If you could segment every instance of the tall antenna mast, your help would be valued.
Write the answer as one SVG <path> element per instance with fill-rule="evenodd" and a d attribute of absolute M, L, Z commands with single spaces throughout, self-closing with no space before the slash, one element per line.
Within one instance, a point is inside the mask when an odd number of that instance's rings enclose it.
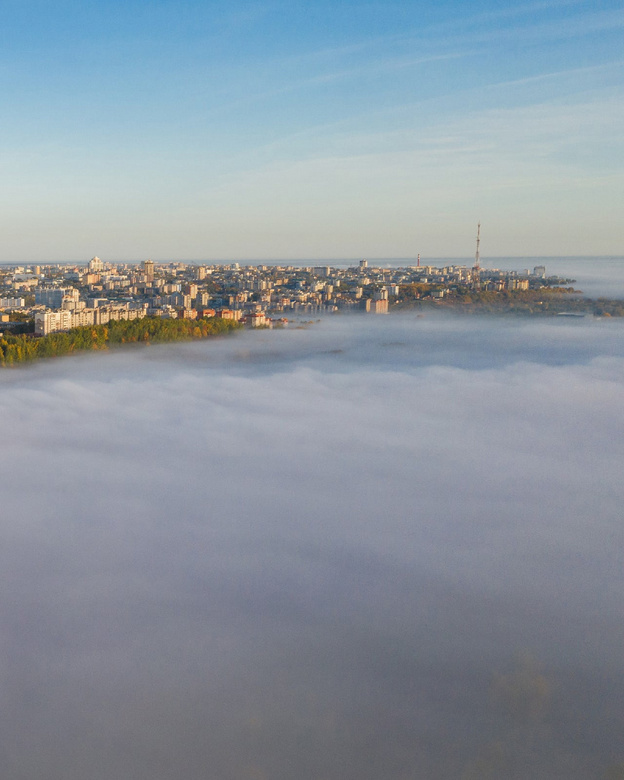
<path fill-rule="evenodd" d="M 420 253 L 418 253 L 417 260 L 417 267 L 420 267 Z"/>
<path fill-rule="evenodd" d="M 472 279 L 473 283 L 473 289 L 477 291 L 481 291 L 480 266 L 480 223 L 479 221 L 478 226 L 476 241 L 476 245 L 475 262 L 473 269 Z"/>

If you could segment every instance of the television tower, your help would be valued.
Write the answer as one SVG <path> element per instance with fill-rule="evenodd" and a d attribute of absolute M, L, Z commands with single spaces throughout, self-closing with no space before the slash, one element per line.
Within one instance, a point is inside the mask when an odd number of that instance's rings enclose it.
<path fill-rule="evenodd" d="M 474 290 L 479 291 L 481 290 L 480 267 L 480 223 L 479 221 L 478 226 L 476 241 L 476 247 L 475 262 L 473 267 L 473 271 L 472 278 L 473 283 L 472 285 Z"/>
<path fill-rule="evenodd" d="M 417 267 L 420 267 L 420 253 L 418 253 L 417 260 Z"/>

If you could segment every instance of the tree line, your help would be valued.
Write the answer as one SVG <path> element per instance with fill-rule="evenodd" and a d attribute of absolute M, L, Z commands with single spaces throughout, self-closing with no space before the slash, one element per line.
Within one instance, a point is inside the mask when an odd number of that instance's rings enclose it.
<path fill-rule="evenodd" d="M 43 337 L 38 337 L 26 334 L 17 335 L 7 334 L 0 336 L 0 366 L 8 366 L 41 358 L 64 356 L 78 351 L 107 349 L 111 345 L 138 343 L 146 344 L 196 340 L 227 334 L 242 327 L 237 321 L 219 318 L 199 319 L 195 320 L 146 317 L 141 319 L 113 321 L 105 325 L 77 327 L 67 331 L 55 332 Z"/>

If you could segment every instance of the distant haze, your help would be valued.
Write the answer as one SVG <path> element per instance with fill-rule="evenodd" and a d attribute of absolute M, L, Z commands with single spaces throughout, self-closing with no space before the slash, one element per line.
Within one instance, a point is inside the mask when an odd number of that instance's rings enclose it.
<path fill-rule="evenodd" d="M 624 417 L 624 333 L 620 322 L 405 316 L 328 318 L 304 330 L 244 333 L 224 340 L 77 357 L 0 372 L 2 507 L 0 625 L 0 756 L 5 780 L 224 779 L 391 780 L 414 778 L 596 779 L 624 761 L 624 609 L 622 595 Z"/>

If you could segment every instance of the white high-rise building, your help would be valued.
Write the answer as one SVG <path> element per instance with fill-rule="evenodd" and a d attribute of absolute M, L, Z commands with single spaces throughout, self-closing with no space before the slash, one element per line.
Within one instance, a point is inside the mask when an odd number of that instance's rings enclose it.
<path fill-rule="evenodd" d="M 45 336 L 52 332 L 68 330 L 73 326 L 73 314 L 70 310 L 52 311 L 40 311 L 35 314 L 35 334 Z"/>

